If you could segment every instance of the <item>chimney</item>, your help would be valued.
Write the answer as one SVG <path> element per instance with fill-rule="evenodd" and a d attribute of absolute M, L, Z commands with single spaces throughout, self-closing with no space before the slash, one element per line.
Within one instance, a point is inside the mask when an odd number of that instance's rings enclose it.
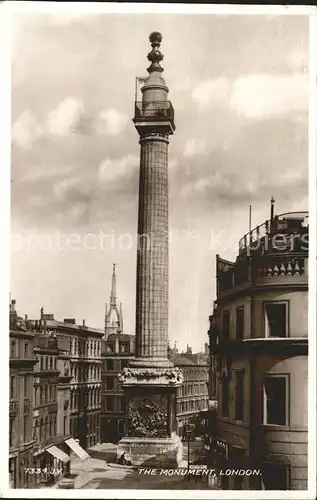
<path fill-rule="evenodd" d="M 70 324 L 74 324 L 74 325 L 76 324 L 76 320 L 73 318 L 64 318 L 64 323 Z"/>
<path fill-rule="evenodd" d="M 273 196 L 272 196 L 270 202 L 271 204 L 270 219 L 272 223 L 274 216 L 274 206 L 275 200 Z"/>
<path fill-rule="evenodd" d="M 86 326 L 85 323 L 85 319 L 83 319 L 83 321 L 82 326 Z"/>

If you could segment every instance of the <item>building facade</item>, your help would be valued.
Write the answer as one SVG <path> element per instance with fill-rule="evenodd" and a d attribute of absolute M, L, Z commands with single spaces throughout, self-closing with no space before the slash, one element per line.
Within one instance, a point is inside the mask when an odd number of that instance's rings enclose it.
<path fill-rule="evenodd" d="M 121 439 L 124 434 L 124 396 L 122 387 L 118 380 L 118 376 L 121 371 L 128 366 L 129 362 L 134 359 L 135 345 L 135 337 L 131 335 L 120 333 L 111 334 L 103 341 L 102 348 L 102 399 L 101 424 L 102 442 L 112 442 L 116 443 Z"/>
<path fill-rule="evenodd" d="M 69 428 L 69 433 L 74 439 L 78 439 L 81 447 L 85 449 L 96 444 L 100 444 L 100 421 L 101 399 L 101 340 L 105 331 L 86 326 L 85 321 L 80 325 L 76 323 L 75 319 L 64 319 L 64 321 L 57 321 L 52 314 L 45 314 L 42 309 L 40 320 L 43 328 L 57 338 L 59 356 L 58 395 L 60 401 L 66 412 L 59 416 L 59 428 Z"/>
<path fill-rule="evenodd" d="M 117 305 L 116 286 L 116 269 L 114 263 L 111 281 L 111 288 L 109 304 L 106 303 L 105 314 L 105 332 L 102 344 L 102 386 L 101 395 L 102 399 L 101 418 L 101 438 L 102 442 L 111 442 L 116 443 L 124 436 L 124 407 L 123 390 L 118 378 L 119 373 L 128 366 L 129 362 L 134 359 L 135 354 L 135 340 L 134 335 L 123 334 L 123 325 L 122 302 L 119 309 Z"/>
<path fill-rule="evenodd" d="M 202 435 L 202 423 L 206 416 L 208 408 L 208 378 L 209 374 L 207 361 L 199 354 L 185 353 L 177 354 L 171 353 L 169 357 L 175 366 L 182 371 L 184 378 L 183 384 L 177 389 L 176 402 L 176 409 L 178 429 L 179 435 L 183 435 L 184 427 L 187 423 L 195 425 L 195 433 L 197 437 Z"/>
<path fill-rule="evenodd" d="M 218 405 L 217 424 L 210 441 L 211 456 L 228 467 L 242 467 L 260 469 L 262 476 L 223 476 L 220 488 L 225 489 L 269 489 L 274 490 L 307 489 L 307 453 L 308 323 L 308 213 L 289 213 L 274 217 L 274 207 L 272 203 L 270 219 L 243 237 L 239 246 L 239 253 L 235 262 L 227 261 L 217 256 L 217 298 L 209 332 L 211 357 L 210 391 L 212 396 L 217 398 Z"/>
<path fill-rule="evenodd" d="M 10 306 L 10 352 L 9 367 L 10 375 L 9 390 L 9 466 L 10 488 L 26 488 L 31 487 L 34 477 L 27 472 L 33 467 L 34 453 L 34 442 L 32 429 L 33 425 L 33 403 L 32 399 L 33 383 L 33 371 L 36 360 L 33 349 L 34 334 L 28 330 L 25 321 L 18 317 L 15 300 L 12 300 Z"/>

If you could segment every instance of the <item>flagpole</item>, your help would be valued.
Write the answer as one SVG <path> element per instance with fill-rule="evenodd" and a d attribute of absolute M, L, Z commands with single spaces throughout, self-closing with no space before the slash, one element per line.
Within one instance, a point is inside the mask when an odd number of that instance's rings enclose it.
<path fill-rule="evenodd" d="M 249 244 L 251 244 L 251 233 L 252 227 L 251 223 L 252 209 L 252 205 L 249 205 Z"/>

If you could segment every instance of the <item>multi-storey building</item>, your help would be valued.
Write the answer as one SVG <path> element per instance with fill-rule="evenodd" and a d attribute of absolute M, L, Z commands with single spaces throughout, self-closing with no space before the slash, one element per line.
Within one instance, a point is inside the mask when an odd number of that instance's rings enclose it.
<path fill-rule="evenodd" d="M 201 425 L 206 416 L 208 405 L 208 363 L 203 354 L 192 354 L 188 345 L 186 353 L 181 354 L 170 352 L 169 357 L 173 364 L 182 371 L 184 378 L 183 384 L 177 388 L 176 401 L 177 423 L 178 423 L 179 435 L 183 435 L 183 429 L 186 424 L 194 424 L 197 437 L 202 433 Z"/>
<path fill-rule="evenodd" d="M 122 303 L 118 309 L 116 294 L 116 279 L 115 264 L 113 264 L 113 269 L 111 283 L 111 288 L 109 306 L 106 302 L 105 317 L 105 330 L 104 339 L 102 343 L 102 399 L 101 422 L 101 434 L 102 442 L 118 442 L 124 434 L 124 406 L 123 391 L 118 379 L 118 375 L 124 368 L 128 366 L 129 361 L 133 360 L 135 355 L 135 341 L 133 335 L 128 335 L 123 333 L 123 326 Z"/>
<path fill-rule="evenodd" d="M 59 365 L 59 357 L 58 340 L 54 334 L 48 332 L 45 327 L 43 332 L 40 328 L 34 337 L 34 350 L 37 360 L 34 370 L 33 413 L 33 436 L 35 440 L 34 457 L 34 466 L 36 470 L 34 474 L 34 483 L 39 484 L 53 481 L 56 477 L 68 472 L 68 448 L 64 441 L 69 438 L 69 417 L 64 402 L 64 397 L 64 385 L 64 370 Z M 64 425 L 59 424 L 62 417 Z M 70 379 L 65 379 L 68 384 Z"/>
<path fill-rule="evenodd" d="M 79 326 L 74 319 L 64 319 L 64 321 L 56 321 L 53 314 L 45 314 L 41 309 L 41 326 L 47 331 L 56 336 L 59 350 L 59 362 L 60 371 L 58 381 L 60 400 L 64 399 L 64 407 L 69 413 L 69 424 L 67 414 L 61 415 L 58 425 L 63 428 L 67 429 L 72 437 L 79 440 L 80 445 L 84 448 L 100 443 L 100 421 L 101 399 L 101 340 L 104 334 L 103 330 L 86 326 L 85 321 Z M 69 397 L 66 395 L 69 389 Z"/>
<path fill-rule="evenodd" d="M 103 342 L 102 363 L 102 411 L 101 415 L 102 425 L 102 442 L 118 442 L 124 434 L 124 396 L 122 388 L 119 383 L 118 376 L 121 371 L 128 366 L 129 362 L 134 359 L 135 345 L 135 339 L 133 335 L 119 333 L 115 334 L 110 334 L 107 339 Z"/>
<path fill-rule="evenodd" d="M 239 476 L 222 476 L 221 489 L 271 489 L 276 490 L 307 489 L 307 415 L 308 293 L 308 213 L 290 213 L 274 216 L 273 200 L 269 220 L 246 235 L 240 240 L 239 253 L 234 263 L 217 257 L 217 298 L 210 328 L 211 368 L 211 394 L 218 399 L 218 414 L 216 432 L 211 438 L 211 447 L 214 459 L 228 467 L 240 467 L 260 469 L 263 475 Z"/>
<path fill-rule="evenodd" d="M 32 422 L 33 416 L 32 411 L 33 369 L 36 362 L 36 359 L 33 353 L 33 346 L 34 334 L 28 330 L 26 322 L 21 319 L 17 314 L 15 300 L 12 300 L 10 306 L 10 373 L 9 396 L 10 400 L 9 405 L 9 463 L 10 485 L 13 488 L 25 488 L 30 486 L 33 481 L 33 476 L 27 472 L 33 467 L 34 442 L 32 432 Z"/>

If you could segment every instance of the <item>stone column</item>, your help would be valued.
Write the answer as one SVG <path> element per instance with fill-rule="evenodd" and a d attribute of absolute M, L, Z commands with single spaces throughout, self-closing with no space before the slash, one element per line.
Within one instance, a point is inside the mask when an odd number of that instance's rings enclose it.
<path fill-rule="evenodd" d="M 159 49 L 162 36 L 156 32 L 150 35 L 152 49 L 148 56 L 151 65 L 148 69 L 149 76 L 141 90 L 143 96 L 142 101 L 136 102 L 134 122 L 140 138 L 140 161 L 137 268 L 136 313 L 136 357 L 118 377 L 123 386 L 125 402 L 125 435 L 118 445 L 118 457 L 125 452 L 125 458 L 135 465 L 150 467 L 166 467 L 177 466 L 182 458 L 182 443 L 176 432 L 176 390 L 183 380 L 182 374 L 169 360 L 167 355 L 168 343 L 168 156 L 169 135 L 175 131 L 173 106 L 168 99 L 168 88 L 161 74 L 163 70 L 159 64 L 163 57 Z"/>
<path fill-rule="evenodd" d="M 168 334 L 168 141 L 168 134 L 150 133 L 143 134 L 140 140 L 141 147 L 139 191 L 138 251 L 137 260 L 136 330 L 136 357 L 145 362 L 149 358 L 150 364 L 167 365 L 163 361 L 167 359 Z"/>

